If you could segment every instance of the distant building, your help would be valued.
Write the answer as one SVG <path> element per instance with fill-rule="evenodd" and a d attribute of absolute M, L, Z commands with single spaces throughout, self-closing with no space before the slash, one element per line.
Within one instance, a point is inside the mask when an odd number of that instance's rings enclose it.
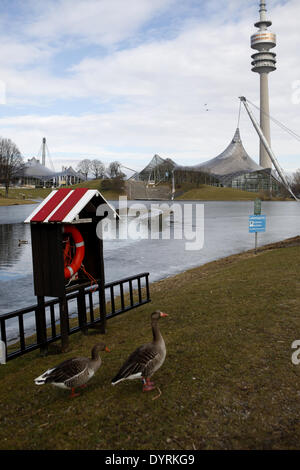
<path fill-rule="evenodd" d="M 55 175 L 55 171 L 51 170 L 45 166 L 41 164 L 39 159 L 34 157 L 25 162 L 23 173 L 20 179 L 19 183 L 23 185 L 40 186 L 53 186 Z"/>
<path fill-rule="evenodd" d="M 280 187 L 280 183 L 274 170 L 270 168 L 264 168 L 259 165 L 249 156 L 244 147 L 241 139 L 239 129 L 237 128 L 233 138 L 229 145 L 220 155 L 210 160 L 195 166 L 194 169 L 198 169 L 212 174 L 217 178 L 222 186 L 236 188 L 249 191 L 278 191 Z"/>
<path fill-rule="evenodd" d="M 191 166 L 177 165 L 172 159 L 164 159 L 156 154 L 145 168 L 140 173 L 133 175 L 132 179 L 151 182 L 157 184 L 161 181 L 166 181 L 171 179 L 172 173 L 174 171 L 176 183 L 190 182 L 199 184 L 204 183 L 212 185 L 236 188 L 243 190 L 256 192 L 261 191 L 267 191 L 278 192 L 281 185 L 274 170 L 270 168 L 264 168 L 259 165 L 249 156 L 244 147 L 240 135 L 239 127 L 237 128 L 232 140 L 225 150 L 218 156 L 203 163 Z"/>
<path fill-rule="evenodd" d="M 176 163 L 169 158 L 164 159 L 156 154 L 154 156 L 146 167 L 138 173 L 136 173 L 130 178 L 139 181 L 146 181 L 150 184 L 158 184 L 159 182 L 169 180 L 171 173 L 172 169 L 176 167 Z"/>
<path fill-rule="evenodd" d="M 23 169 L 22 174 L 19 178 L 18 184 L 42 187 L 58 187 L 67 185 L 71 185 L 79 183 L 85 180 L 84 176 L 76 171 L 71 167 L 63 167 L 62 172 L 56 172 L 48 168 L 40 163 L 40 160 L 33 157 L 26 162 Z"/>
<path fill-rule="evenodd" d="M 76 172 L 71 166 L 69 167 L 62 167 L 62 171 L 58 173 L 57 172 L 55 177 L 56 185 L 57 186 L 67 186 L 79 183 L 85 181 L 85 179 L 84 175 L 79 172 Z"/>

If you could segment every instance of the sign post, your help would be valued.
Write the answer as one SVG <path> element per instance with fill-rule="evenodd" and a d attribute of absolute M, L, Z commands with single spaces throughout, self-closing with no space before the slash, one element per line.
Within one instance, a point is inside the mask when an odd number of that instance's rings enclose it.
<path fill-rule="evenodd" d="M 257 252 L 257 233 L 260 232 L 265 232 L 266 230 L 266 217 L 265 215 L 261 215 L 261 200 L 257 198 L 254 202 L 254 215 L 249 216 L 249 233 L 255 233 L 255 255 Z"/>
<path fill-rule="evenodd" d="M 254 215 L 261 215 L 261 199 L 257 198 L 254 201 Z"/>

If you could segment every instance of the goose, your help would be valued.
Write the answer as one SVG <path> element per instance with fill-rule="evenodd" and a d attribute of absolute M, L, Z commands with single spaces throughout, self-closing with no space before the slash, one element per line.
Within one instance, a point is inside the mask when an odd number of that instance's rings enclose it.
<path fill-rule="evenodd" d="M 117 374 L 112 380 L 112 385 L 115 385 L 123 380 L 142 379 L 143 383 L 143 391 L 146 392 L 155 389 L 154 382 L 150 382 L 150 378 L 162 365 L 166 356 L 166 345 L 158 327 L 158 320 L 162 317 L 167 317 L 167 314 L 157 310 L 151 314 L 151 323 L 153 335 L 153 342 L 145 344 L 136 349 L 127 359 Z"/>
<path fill-rule="evenodd" d="M 91 354 L 91 358 L 81 357 L 77 357 L 69 359 L 46 371 L 41 375 L 34 379 L 35 385 L 42 385 L 48 383 L 63 389 L 71 389 L 71 393 L 70 397 L 72 398 L 81 395 L 75 392 L 76 387 L 85 387 L 87 382 L 92 378 L 101 365 L 100 351 L 105 351 L 109 352 L 109 350 L 104 343 L 97 343 L 92 349 Z"/>

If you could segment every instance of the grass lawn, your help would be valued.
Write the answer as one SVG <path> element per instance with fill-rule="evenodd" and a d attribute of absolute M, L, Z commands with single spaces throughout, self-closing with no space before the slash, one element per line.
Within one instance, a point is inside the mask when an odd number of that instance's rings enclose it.
<path fill-rule="evenodd" d="M 36 200 L 43 199 L 51 192 L 51 188 L 9 188 L 8 198 L 5 197 L 5 191 L 2 187 L 0 190 L 0 205 L 24 204 L 33 204 Z"/>
<path fill-rule="evenodd" d="M 33 203 L 35 201 L 40 199 L 44 199 L 52 190 L 52 188 L 9 188 L 9 198 L 4 197 L 5 193 L 5 189 L 0 189 L 0 205 L 23 204 Z M 92 180 L 74 185 L 68 187 L 73 189 L 80 188 L 96 189 L 100 191 L 107 200 L 117 200 L 120 194 L 116 191 L 101 189 L 101 184 L 103 180 L 98 179 L 96 180 Z"/>
<path fill-rule="evenodd" d="M 300 337 L 300 283 L 299 279 L 300 237 L 284 243 L 271 245 L 258 251 L 257 256 L 251 251 L 219 260 L 152 284 L 151 289 L 152 303 L 108 321 L 108 330 L 106 336 L 96 335 L 91 329 L 87 336 L 76 334 L 70 337 L 71 350 L 63 355 L 51 353 L 45 358 L 34 352 L 0 366 L 0 449 L 186 449 L 300 449 L 300 367 L 291 362 L 291 343 Z M 141 383 L 137 381 L 124 382 L 112 387 L 110 381 L 131 351 L 151 338 L 150 313 L 159 308 L 170 315 L 160 320 L 160 327 L 167 346 L 166 361 L 153 378 L 163 394 L 154 401 L 157 392 L 142 393 Z M 111 352 L 102 354 L 103 365 L 78 398 L 70 399 L 69 392 L 49 386 L 36 386 L 33 380 L 45 370 L 69 357 L 89 354 L 92 346 L 103 337 Z"/>
<path fill-rule="evenodd" d="M 268 200 L 265 194 L 244 191 L 232 188 L 223 188 L 206 185 L 202 185 L 198 188 L 193 187 L 193 185 L 185 182 L 178 190 L 182 194 L 174 199 L 181 200 L 213 200 L 234 201 L 253 200 L 259 197 L 264 200 Z M 0 205 L 22 204 L 31 203 L 36 200 L 43 199 L 51 192 L 52 188 L 11 188 L 9 191 L 9 199 L 4 198 L 4 189 L 0 189 Z M 101 187 L 103 180 L 97 179 L 99 180 L 92 180 L 68 187 L 73 189 L 81 187 L 86 187 L 90 189 L 98 189 L 107 200 L 118 200 L 121 193 L 117 191 L 104 189 Z M 284 199 L 275 197 L 271 200 L 282 200 Z"/>
<path fill-rule="evenodd" d="M 213 200 L 234 201 L 249 200 L 253 200 L 257 198 L 266 199 L 266 196 L 262 194 L 253 192 L 245 191 L 233 188 L 218 187 L 206 185 L 202 185 L 198 188 L 193 188 L 189 189 L 188 185 L 182 185 L 182 188 L 185 192 L 175 199 L 182 200 Z M 278 198 L 273 198 L 273 200 L 278 200 Z"/>
<path fill-rule="evenodd" d="M 0 197 L 0 206 L 4 206 L 19 205 L 28 204 L 32 204 L 35 202 L 30 200 L 25 200 L 14 198 L 4 198 Z"/>
<path fill-rule="evenodd" d="M 99 179 L 94 179 L 96 180 L 92 180 L 74 185 L 69 187 L 73 189 L 83 187 L 83 188 L 96 189 L 100 191 L 107 200 L 118 200 L 119 196 L 123 194 L 121 193 L 113 190 L 105 189 L 102 188 L 102 184 L 103 180 Z"/>

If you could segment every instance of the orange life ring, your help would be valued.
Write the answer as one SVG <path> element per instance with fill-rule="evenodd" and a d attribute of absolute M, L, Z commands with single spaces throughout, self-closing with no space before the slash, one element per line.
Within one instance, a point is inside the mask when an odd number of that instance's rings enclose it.
<path fill-rule="evenodd" d="M 83 238 L 79 230 L 72 225 L 63 225 L 63 233 L 70 233 L 75 243 L 76 251 L 71 264 L 64 268 L 64 273 L 65 279 L 69 279 L 80 269 L 85 253 L 85 246 Z"/>

